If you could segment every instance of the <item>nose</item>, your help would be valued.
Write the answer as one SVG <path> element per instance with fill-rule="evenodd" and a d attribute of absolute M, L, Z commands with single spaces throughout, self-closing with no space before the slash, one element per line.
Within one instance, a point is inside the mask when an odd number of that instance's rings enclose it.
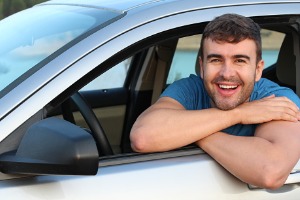
<path fill-rule="evenodd" d="M 225 78 L 228 78 L 236 76 L 235 75 L 235 71 L 234 69 L 229 62 L 224 62 L 219 73 L 221 74 L 219 75 Z"/>

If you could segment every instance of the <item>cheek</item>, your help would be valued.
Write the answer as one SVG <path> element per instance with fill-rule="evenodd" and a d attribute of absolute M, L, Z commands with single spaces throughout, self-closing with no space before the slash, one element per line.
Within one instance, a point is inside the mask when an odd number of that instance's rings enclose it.
<path fill-rule="evenodd" d="M 248 83 L 252 83 L 251 84 L 256 81 L 257 75 L 256 71 L 254 70 L 255 71 L 251 70 L 243 70 L 245 71 L 241 71 L 239 74 L 240 79 L 246 84 Z"/>
<path fill-rule="evenodd" d="M 220 70 L 219 70 L 215 67 L 209 67 L 205 69 L 204 68 L 202 79 L 208 84 L 210 83 L 218 77 L 220 76 Z"/>

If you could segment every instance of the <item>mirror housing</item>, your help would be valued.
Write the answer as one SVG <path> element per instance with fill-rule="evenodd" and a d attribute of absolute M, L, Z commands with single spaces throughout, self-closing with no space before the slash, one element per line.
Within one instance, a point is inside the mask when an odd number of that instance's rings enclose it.
<path fill-rule="evenodd" d="M 83 129 L 69 122 L 58 118 L 52 117 L 40 121 L 31 126 L 24 135 L 17 150 L 15 151 L 5 153 L 0 155 L 0 171 L 9 174 L 29 174 L 36 175 L 45 174 L 68 175 L 95 175 L 98 170 L 99 156 L 95 142 L 92 136 Z"/>

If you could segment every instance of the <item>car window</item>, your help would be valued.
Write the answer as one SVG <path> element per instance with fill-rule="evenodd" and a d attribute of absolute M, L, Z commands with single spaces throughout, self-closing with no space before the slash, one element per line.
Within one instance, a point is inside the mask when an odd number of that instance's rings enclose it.
<path fill-rule="evenodd" d="M 198 51 L 200 47 L 201 34 L 196 35 L 180 38 L 178 42 L 169 73 L 167 79 L 166 84 L 170 84 L 177 80 L 182 78 L 187 77 L 191 74 L 196 74 L 195 70 L 196 58 L 198 54 Z M 276 63 L 279 51 L 285 35 L 284 33 L 264 29 L 263 28 L 261 32 L 262 40 L 262 56 L 265 63 L 265 68 L 269 67 L 275 63 Z"/>
<path fill-rule="evenodd" d="M 262 56 L 265 63 L 265 68 L 267 68 L 276 63 L 281 45 L 286 34 L 278 32 L 264 29 L 263 28 L 261 32 L 262 42 Z"/>
<path fill-rule="evenodd" d="M 177 80 L 181 79 L 182 78 L 187 77 L 191 74 L 195 74 L 195 67 L 196 59 L 200 45 L 201 35 L 194 35 L 192 36 L 184 37 L 179 39 L 169 72 L 167 79 L 167 84 L 170 84 Z"/>
<path fill-rule="evenodd" d="M 109 89 L 123 87 L 127 74 L 132 58 L 130 57 L 110 69 L 92 81 L 80 90 L 81 91 L 97 90 L 102 89 Z"/>

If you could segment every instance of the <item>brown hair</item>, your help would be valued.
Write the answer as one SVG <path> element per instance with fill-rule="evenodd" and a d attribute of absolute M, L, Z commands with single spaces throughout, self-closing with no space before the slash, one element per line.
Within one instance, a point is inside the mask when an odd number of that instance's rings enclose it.
<path fill-rule="evenodd" d="M 215 19 L 208 23 L 204 30 L 201 41 L 200 50 L 200 54 L 203 58 L 203 48 L 204 40 L 209 38 L 214 41 L 224 42 L 231 43 L 237 43 L 247 39 L 255 40 L 254 41 L 256 45 L 257 62 L 262 59 L 262 53 L 261 40 L 260 29 L 259 25 L 249 18 L 240 15 L 234 14 L 225 14 L 215 18 Z"/>

